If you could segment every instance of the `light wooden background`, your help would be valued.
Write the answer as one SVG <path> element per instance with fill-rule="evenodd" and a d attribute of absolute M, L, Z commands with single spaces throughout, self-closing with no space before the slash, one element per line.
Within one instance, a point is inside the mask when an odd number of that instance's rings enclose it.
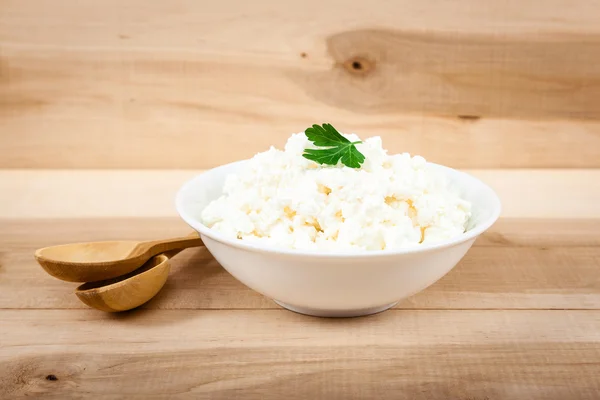
<path fill-rule="evenodd" d="M 0 0 L 0 397 L 86 398 L 403 399 L 600 399 L 600 5 L 600 1 L 532 0 L 383 1 L 282 1 Z M 407 151 L 474 174 L 495 188 L 503 202 L 502 219 L 478 241 L 463 261 L 441 281 L 387 312 L 367 318 L 339 320 L 318 319 L 292 314 L 234 280 L 203 250 L 188 250 L 173 260 L 173 271 L 164 290 L 141 310 L 115 316 L 89 310 L 71 293 L 75 286 L 47 277 L 31 256 L 36 248 L 65 242 L 113 239 L 147 239 L 187 233 L 188 229 L 175 215 L 173 197 L 179 185 L 204 169 L 250 156 L 273 145 L 282 146 L 287 136 L 317 122 L 328 122 L 364 137 L 380 135 L 391 153 Z"/>
<path fill-rule="evenodd" d="M 318 121 L 328 121 L 343 130 L 382 136 L 390 152 L 411 151 L 437 162 L 463 168 L 600 167 L 600 1 L 475 1 L 306 1 L 298 2 L 225 0 L 221 1 L 71 0 L 1 0 L 0 5 L 0 128 L 1 168 L 205 168 L 253 155 Z"/>

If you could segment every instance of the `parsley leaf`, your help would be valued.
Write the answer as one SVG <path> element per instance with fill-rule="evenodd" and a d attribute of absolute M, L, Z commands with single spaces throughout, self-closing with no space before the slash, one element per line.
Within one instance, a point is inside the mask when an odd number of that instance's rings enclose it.
<path fill-rule="evenodd" d="M 323 147 L 323 149 L 304 149 L 303 157 L 316 162 L 320 164 L 335 165 L 341 160 L 344 165 L 351 168 L 359 168 L 365 159 L 364 155 L 358 151 L 355 145 L 361 143 L 360 141 L 356 142 L 351 142 L 337 131 L 331 124 L 324 123 L 322 126 L 316 124 L 306 130 L 305 134 L 310 141 L 317 147 Z"/>

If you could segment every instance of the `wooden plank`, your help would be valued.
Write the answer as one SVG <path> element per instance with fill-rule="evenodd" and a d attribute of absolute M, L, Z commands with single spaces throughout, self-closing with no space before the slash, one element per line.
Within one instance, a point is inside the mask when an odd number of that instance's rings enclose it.
<path fill-rule="evenodd" d="M 600 220 L 586 221 L 547 220 L 541 221 L 503 220 L 478 242 L 457 267 L 433 286 L 399 304 L 398 308 L 417 309 L 600 309 L 600 280 L 595 278 L 600 267 Z M 115 239 L 146 239 L 183 234 L 188 230 L 183 223 L 173 219 L 129 219 L 57 221 L 51 220 L 2 221 L 0 232 L 0 282 L 3 288 L 0 292 L 0 308 L 86 308 L 73 294 L 76 284 L 59 281 L 48 276 L 31 256 L 36 248 L 70 242 Z M 191 249 L 174 258 L 172 272 L 166 285 L 158 296 L 143 308 L 176 309 L 236 309 L 279 308 L 273 302 L 244 286 L 224 271 L 205 249 Z"/>
<path fill-rule="evenodd" d="M 2 321 L 0 357 L 0 397 L 14 398 L 32 395 L 47 398 L 119 397 L 136 398 L 187 398 L 304 399 L 308 398 L 481 399 L 595 399 L 600 388 L 600 311 L 390 311 L 370 317 L 353 319 L 321 319 L 302 316 L 285 311 L 231 311 L 149 310 L 116 316 L 82 310 L 44 310 L 0 311 Z"/>
<path fill-rule="evenodd" d="M 433 31 L 490 34 L 536 34 L 555 32 L 580 36 L 600 33 L 597 12 L 598 0 L 573 1 L 565 0 L 509 0 L 487 4 L 476 0 L 456 0 L 451 3 L 441 0 L 418 2 L 407 0 L 344 3 L 343 9 L 338 1 L 309 0 L 280 7 L 278 0 L 259 0 L 249 3 L 228 0 L 200 4 L 193 0 L 181 0 L 176 3 L 144 0 L 66 1 L 64 9 L 58 9 L 52 0 L 36 0 L 35 5 L 18 0 L 2 0 L 0 36 L 8 45 L 73 48 L 178 49 L 201 52 L 237 51 L 256 52 L 269 56 L 276 52 L 283 54 L 303 50 L 297 46 L 310 44 L 313 36 L 324 36 L 348 29 L 363 26 L 379 26 L 386 29 L 401 29 L 409 31 Z"/>
<path fill-rule="evenodd" d="M 273 145 L 282 146 L 288 136 L 316 122 L 329 121 L 343 131 L 357 132 L 364 137 L 380 135 L 391 153 L 408 152 L 421 155 L 435 162 L 461 168 L 584 168 L 600 166 L 600 122 L 593 121 L 600 97 L 598 78 L 563 65 L 564 72 L 546 76 L 536 76 L 537 71 L 545 71 L 539 64 L 555 65 L 554 60 L 532 61 L 524 58 L 521 63 L 534 66 L 532 71 L 518 71 L 519 77 L 505 76 L 492 61 L 467 61 L 459 72 L 450 67 L 421 76 L 417 74 L 401 75 L 398 70 L 417 69 L 431 57 L 445 59 L 444 55 L 426 55 L 409 65 L 395 64 L 379 66 L 372 79 L 341 70 L 332 58 L 327 67 L 299 57 L 292 66 L 289 61 L 243 53 L 236 56 L 202 55 L 186 52 L 69 51 L 38 49 L 25 50 L 8 47 L 0 60 L 0 145 L 4 150 L 0 168 L 208 168 L 220 164 L 246 158 Z M 577 65 L 597 65 L 600 61 L 600 51 L 585 51 L 589 59 L 562 54 L 562 60 L 577 59 Z M 393 38 L 377 40 L 383 43 L 405 43 Z M 526 115 L 504 115 L 512 110 L 530 113 Z M 588 117 L 589 122 L 557 120 Z M 592 48 L 600 49 L 600 39 Z M 397 85 L 413 89 L 407 92 Z"/>
<path fill-rule="evenodd" d="M 118 217 L 152 217 L 175 216 L 174 197 L 182 183 L 202 172 L 195 170 L 0 170 L 0 193 L 8 195 L 0 196 L 0 218 L 75 218 Z M 600 218 L 600 169 L 584 170 L 465 170 L 491 186 L 498 194 L 502 202 L 502 216 L 508 218 Z"/>
<path fill-rule="evenodd" d="M 527 246 L 544 248 L 556 246 L 564 247 L 577 246 L 600 246 L 600 219 L 579 219 L 575 220 L 561 219 L 555 219 L 501 218 L 487 231 L 477 239 L 475 246 L 507 246 L 512 247 Z"/>
<path fill-rule="evenodd" d="M 179 217 L 125 218 L 105 217 L 107 218 L 61 219 L 0 219 L 0 244 L 15 250 L 22 250 L 26 248 L 35 248 L 68 242 L 110 240 L 152 240 L 157 238 L 184 235 L 191 230 Z M 500 218 L 490 229 L 477 239 L 474 246 L 517 247 L 589 247 L 600 246 L 600 219 L 550 219 Z"/>

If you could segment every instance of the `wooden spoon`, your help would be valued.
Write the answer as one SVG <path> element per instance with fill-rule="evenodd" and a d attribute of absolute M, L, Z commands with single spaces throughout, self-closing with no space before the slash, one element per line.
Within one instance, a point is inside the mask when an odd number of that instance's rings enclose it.
<path fill-rule="evenodd" d="M 35 251 L 35 258 L 48 274 L 62 280 L 73 282 L 92 282 L 114 278 L 128 273 L 140 267 L 152 257 L 164 252 L 194 247 L 203 246 L 203 242 L 195 231 L 194 233 L 186 237 L 144 242 L 128 241 L 115 241 L 68 244 L 43 248 Z"/>
<path fill-rule="evenodd" d="M 75 293 L 82 302 L 91 307 L 105 312 L 118 312 L 133 309 L 147 302 L 159 292 L 166 282 L 170 269 L 169 259 L 182 250 L 173 251 L 155 256 L 145 263 L 142 267 L 123 276 L 103 281 L 92 282 L 83 284 L 76 289 Z"/>

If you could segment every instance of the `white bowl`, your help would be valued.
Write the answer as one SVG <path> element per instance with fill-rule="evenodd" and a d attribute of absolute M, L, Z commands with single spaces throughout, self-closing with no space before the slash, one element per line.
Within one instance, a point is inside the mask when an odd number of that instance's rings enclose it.
<path fill-rule="evenodd" d="M 186 223 L 198 231 L 206 246 L 219 263 L 238 280 L 254 290 L 271 298 L 280 305 L 290 310 L 309 315 L 331 317 L 347 317 L 371 314 L 388 309 L 399 301 L 428 287 L 450 271 L 463 257 L 478 236 L 491 226 L 498 218 L 501 208 L 499 199 L 492 189 L 477 179 L 467 174 L 453 169 L 430 163 L 434 168 L 442 169 L 461 191 L 463 197 L 472 203 L 472 215 L 465 233 L 451 240 L 399 250 L 388 250 L 354 253 L 308 251 L 278 248 L 251 243 L 225 236 L 208 228 L 200 222 L 201 211 L 208 203 L 221 195 L 225 176 L 242 168 L 245 160 L 212 169 L 190 180 L 179 191 L 176 198 L 177 211 Z"/>

